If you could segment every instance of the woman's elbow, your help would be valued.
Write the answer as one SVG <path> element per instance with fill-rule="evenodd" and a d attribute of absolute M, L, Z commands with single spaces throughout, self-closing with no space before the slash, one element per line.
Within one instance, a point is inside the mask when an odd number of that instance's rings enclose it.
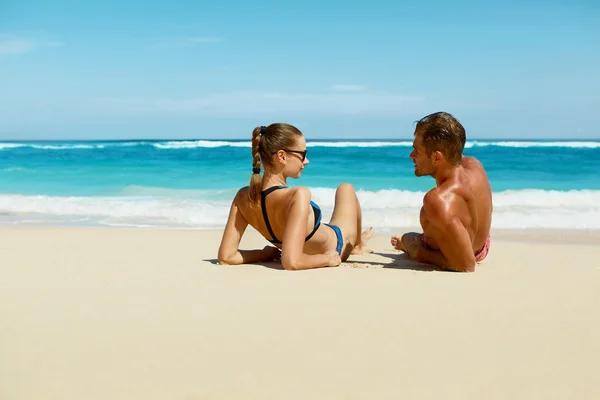
<path fill-rule="evenodd" d="M 218 256 L 217 261 L 218 264 L 221 265 L 227 265 L 231 264 L 228 259 L 224 257 Z"/>
<path fill-rule="evenodd" d="M 235 257 L 232 255 L 219 251 L 217 259 L 217 263 L 221 265 L 233 265 L 237 264 Z"/>
<path fill-rule="evenodd" d="M 302 269 L 298 259 L 283 257 L 281 261 L 283 269 L 291 271 L 300 270 Z"/>

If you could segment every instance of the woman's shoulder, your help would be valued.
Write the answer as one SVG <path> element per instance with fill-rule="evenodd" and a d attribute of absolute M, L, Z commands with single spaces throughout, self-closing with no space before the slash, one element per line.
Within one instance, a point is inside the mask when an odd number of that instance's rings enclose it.
<path fill-rule="evenodd" d="M 234 203 L 238 204 L 241 202 L 246 202 L 248 199 L 249 190 L 249 186 L 245 186 L 245 187 L 240 188 L 237 192 L 234 198 Z"/>
<path fill-rule="evenodd" d="M 306 187 L 300 186 L 296 186 L 298 187 L 291 187 L 289 193 L 290 198 L 296 200 L 303 201 L 308 200 L 306 201 L 310 201 L 312 196 L 310 190 Z"/>
<path fill-rule="evenodd" d="M 312 196 L 311 192 L 307 187 L 299 186 L 293 187 L 285 187 L 285 192 L 284 198 L 286 198 L 290 201 L 294 200 L 297 201 L 310 201 Z M 239 206 L 243 204 L 247 204 L 249 199 L 249 186 L 244 186 L 238 190 L 233 200 L 235 204 Z"/>

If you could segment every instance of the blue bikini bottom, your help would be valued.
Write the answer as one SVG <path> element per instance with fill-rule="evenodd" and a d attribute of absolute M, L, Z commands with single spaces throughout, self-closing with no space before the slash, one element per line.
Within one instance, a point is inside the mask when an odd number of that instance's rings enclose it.
<path fill-rule="evenodd" d="M 338 226 L 325 223 L 323 224 L 327 226 L 334 230 L 335 233 L 337 238 L 337 245 L 336 250 L 341 257 L 342 254 L 343 246 L 344 242 L 340 228 Z"/>

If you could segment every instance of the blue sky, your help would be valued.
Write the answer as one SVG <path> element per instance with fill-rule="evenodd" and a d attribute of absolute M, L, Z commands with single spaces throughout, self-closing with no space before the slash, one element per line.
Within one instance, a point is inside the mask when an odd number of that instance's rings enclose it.
<path fill-rule="evenodd" d="M 453 113 L 466 126 L 468 138 L 600 138 L 598 115 L 600 95 L 600 3 L 595 0 L 474 2 L 421 1 L 419 5 L 397 1 L 225 1 L 48 1 L 0 0 L 0 139 L 231 138 L 248 138 L 254 126 L 283 120 L 299 127 L 308 138 L 411 138 L 415 120 L 439 109 Z"/>

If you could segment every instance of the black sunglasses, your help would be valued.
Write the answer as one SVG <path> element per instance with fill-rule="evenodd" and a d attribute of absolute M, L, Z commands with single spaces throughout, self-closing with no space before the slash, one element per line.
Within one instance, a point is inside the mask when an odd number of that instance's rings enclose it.
<path fill-rule="evenodd" d="M 307 151 L 307 150 L 302 151 L 294 150 L 282 149 L 283 151 L 300 154 L 302 156 L 301 161 L 304 161 L 306 159 Z"/>

